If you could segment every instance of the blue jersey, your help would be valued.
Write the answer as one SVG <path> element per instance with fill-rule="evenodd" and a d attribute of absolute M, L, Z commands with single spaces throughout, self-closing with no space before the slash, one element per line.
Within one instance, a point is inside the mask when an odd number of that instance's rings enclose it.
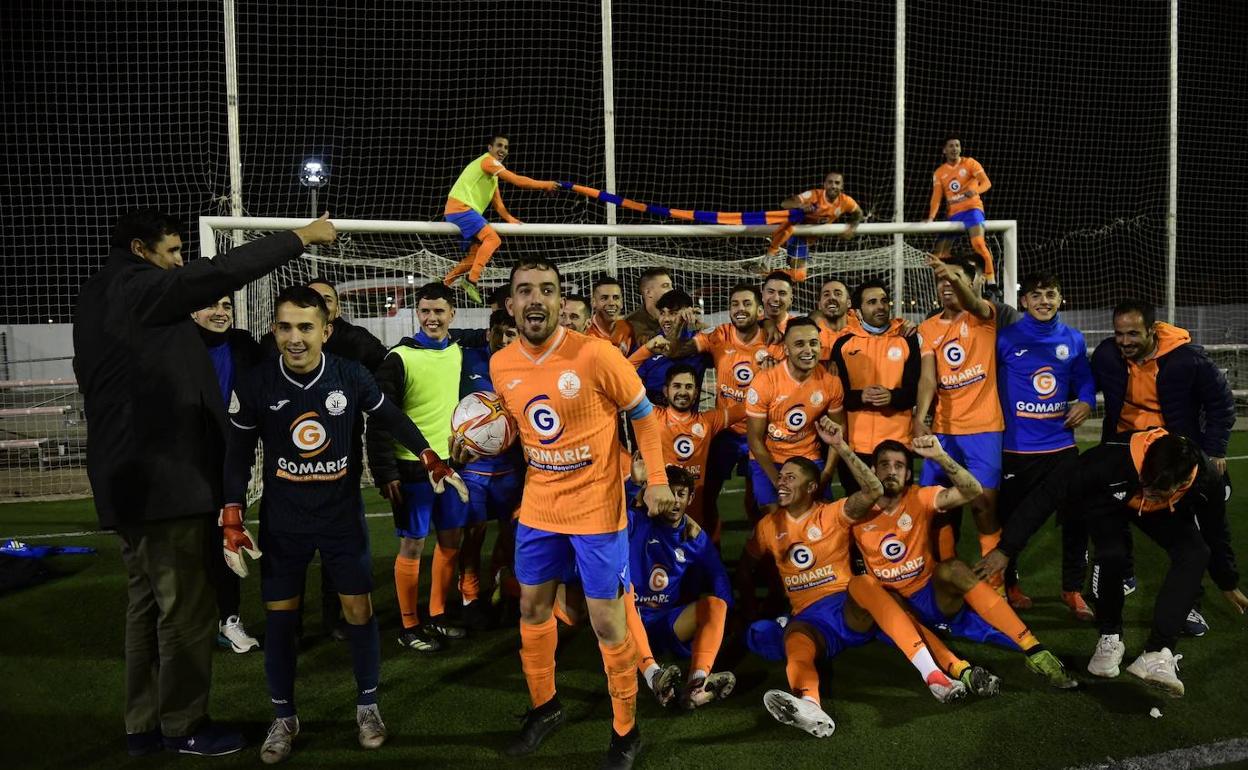
<path fill-rule="evenodd" d="M 1042 453 L 1058 451 L 1075 445 L 1073 430 L 1063 426 L 1070 404 L 1080 400 L 1094 407 L 1096 391 L 1082 333 L 1060 321 L 1060 316 L 1048 322 L 1041 322 L 1024 314 L 1017 322 L 998 330 L 997 343 L 998 388 L 1004 419 L 1003 451 L 1022 453 Z"/>
<path fill-rule="evenodd" d="M 684 521 L 674 528 L 664 519 L 651 517 L 629 509 L 630 567 L 638 609 L 644 614 L 647 610 L 658 609 L 666 610 L 693 602 L 705 594 L 713 594 L 731 605 L 732 587 L 719 555 L 705 531 L 690 539 L 686 538 Z"/>
<path fill-rule="evenodd" d="M 491 351 L 487 348 L 464 348 L 462 356 L 460 398 L 472 392 L 494 392 L 489 369 Z M 482 474 L 493 475 L 522 471 L 525 466 L 520 442 L 517 440 L 510 449 L 497 456 L 491 457 L 482 457 L 466 465 L 464 470 Z"/>
<path fill-rule="evenodd" d="M 372 412 L 382 406 L 383 397 L 371 374 L 360 363 L 324 353 L 319 367 L 306 375 L 295 374 L 286 369 L 281 358 L 270 359 L 239 376 L 228 408 L 233 427 L 263 441 L 264 452 L 262 518 L 264 528 L 285 532 L 315 532 L 327 524 L 364 514 L 360 486 L 362 461 L 351 448 L 364 412 Z M 242 490 L 228 488 L 241 482 L 231 482 L 227 467 L 227 501 L 242 500 Z"/>
<path fill-rule="evenodd" d="M 684 357 L 672 358 L 662 355 L 655 355 L 643 361 L 637 368 L 637 372 L 645 387 L 647 397 L 654 405 L 667 406 L 664 389 L 667 372 L 673 365 L 686 364 L 693 367 L 695 371 L 695 381 L 700 388 L 703 381 L 705 372 L 712 364 L 710 357 L 703 352 Z M 687 332 L 683 339 L 692 339 L 693 335 Z"/>

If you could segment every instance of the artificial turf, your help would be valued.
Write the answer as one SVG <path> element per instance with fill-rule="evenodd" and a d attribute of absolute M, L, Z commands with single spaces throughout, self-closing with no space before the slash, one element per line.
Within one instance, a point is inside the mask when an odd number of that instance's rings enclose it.
<path fill-rule="evenodd" d="M 1018 653 L 954 640 L 953 648 L 1003 677 L 1001 696 L 941 706 L 896 651 L 879 643 L 849 651 L 822 669 L 823 702 L 838 724 L 834 736 L 820 740 L 774 722 L 760 704 L 764 690 L 785 687 L 784 667 L 741 654 L 729 639 L 717 667 L 735 670 L 740 684 L 730 698 L 691 714 L 661 710 L 642 688 L 638 713 L 644 744 L 638 768 L 956 768 L 1060 768 L 1165 751 L 1248 735 L 1248 618 L 1238 615 L 1206 579 L 1204 607 L 1212 630 L 1205 638 L 1183 640 L 1181 672 L 1188 694 L 1180 700 L 1162 699 L 1125 672 L 1117 680 L 1095 680 L 1084 671 L 1097 637 L 1092 626 L 1075 623 L 1057 597 L 1059 538 L 1051 525 L 1040 532 L 1022 559 L 1023 585 L 1037 602 L 1022 618 L 1085 684 L 1075 692 L 1054 692 L 1026 670 Z M 435 656 L 423 656 L 396 645 L 398 621 L 391 570 L 397 545 L 388 516 L 369 518 L 376 586 L 373 596 L 382 629 L 381 709 L 391 735 L 383 749 L 366 753 L 356 745 L 352 678 L 347 648 L 320 635 L 317 564 L 311 568 L 307 625 L 312 638 L 300 655 L 296 696 L 303 726 L 290 762 L 301 767 L 338 767 L 350 764 L 412 768 L 545 767 L 565 769 L 598 766 L 608 742 L 611 712 L 597 646 L 589 628 L 562 631 L 557 685 L 570 720 L 534 756 L 518 762 L 499 756 L 528 705 L 514 626 L 478 634 Z M 238 724 L 251 743 L 239 754 L 210 761 L 164 754 L 132 759 L 124 753 L 122 663 L 125 577 L 115 536 L 101 534 L 36 542 L 93 546 L 98 555 L 53 557 L 58 577 L 35 587 L 0 596 L 0 768 L 71 767 L 164 767 L 179 761 L 224 768 L 258 765 L 258 747 L 271 716 L 260 653 L 216 652 L 211 712 L 216 720 Z M 93 530 L 96 525 L 90 501 L 0 505 L 0 537 Z M 1126 664 L 1140 652 L 1164 560 L 1160 550 L 1143 536 L 1136 536 L 1139 591 L 1126 600 Z M 747 534 L 738 487 L 729 486 L 721 506 L 728 522 L 722 544 L 730 570 Z M 1247 489 L 1241 484 L 1229 505 L 1237 552 L 1248 554 Z M 243 616 L 253 634 L 264 630 L 257 579 L 244 580 Z M 1235 433 L 1229 455 L 1248 455 L 1248 435 Z M 369 511 L 385 511 L 385 503 L 366 492 Z M 968 533 L 962 542 L 965 555 L 975 548 Z M 1232 476 L 1248 463 L 1231 461 Z M 1155 705 L 1164 716 L 1149 717 Z"/>

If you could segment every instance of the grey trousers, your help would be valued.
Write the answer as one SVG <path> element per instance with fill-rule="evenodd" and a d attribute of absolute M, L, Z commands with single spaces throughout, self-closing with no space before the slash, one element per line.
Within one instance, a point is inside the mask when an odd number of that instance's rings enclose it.
<path fill-rule="evenodd" d="M 125 723 L 127 733 L 133 734 L 160 729 L 165 737 L 184 737 L 197 731 L 207 716 L 212 658 L 217 630 L 216 597 L 207 577 L 207 560 L 211 554 L 221 558 L 214 533 L 216 520 L 206 515 L 118 527 L 117 532 L 122 542 L 121 554 L 128 573 L 128 601 L 125 635 L 126 684 Z"/>

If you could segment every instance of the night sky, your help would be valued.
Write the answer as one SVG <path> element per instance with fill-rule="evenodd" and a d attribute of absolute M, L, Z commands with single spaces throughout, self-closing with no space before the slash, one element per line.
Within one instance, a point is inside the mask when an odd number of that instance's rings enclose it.
<path fill-rule="evenodd" d="M 455 176 L 497 126 L 513 136 L 512 169 L 531 176 L 603 184 L 600 30 L 597 2 L 241 2 L 237 2 L 245 207 L 252 215 L 303 215 L 309 202 L 295 175 L 304 155 L 323 154 L 334 175 L 321 200 L 336 217 L 436 219 Z M 1023 265 L 1060 271 L 1072 306 L 1098 306 L 1129 292 L 1163 300 L 1167 144 L 1168 0 L 1020 3 L 915 1 L 907 5 L 906 219 L 923 218 L 942 135 L 953 129 L 995 182 L 985 201 L 989 217 L 1019 219 Z M 135 205 L 159 205 L 192 222 L 200 213 L 222 213 L 228 189 L 220 2 L 23 2 L 9 3 L 0 38 L 4 80 L 0 232 L 6 323 L 69 319 L 78 285 L 103 262 L 111 220 Z M 860 1 L 770 5 L 742 2 L 681 4 L 617 2 L 614 21 L 618 190 L 632 197 L 682 207 L 729 210 L 772 208 L 788 194 L 816 185 L 830 166 L 845 170 L 849 190 L 879 221 L 892 219 L 893 4 Z M 1180 304 L 1241 302 L 1248 291 L 1248 151 L 1248 14 L 1243 3 L 1182 3 L 1180 19 Z M 510 192 L 508 204 L 528 221 L 603 222 L 604 208 L 577 199 Z"/>

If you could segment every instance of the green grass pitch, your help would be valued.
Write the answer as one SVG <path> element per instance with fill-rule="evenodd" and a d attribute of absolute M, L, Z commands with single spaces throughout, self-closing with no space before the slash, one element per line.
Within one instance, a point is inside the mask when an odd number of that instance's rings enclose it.
<path fill-rule="evenodd" d="M 1236 614 L 1207 580 L 1204 607 L 1213 631 L 1204 638 L 1183 640 L 1181 670 L 1188 696 L 1178 701 L 1159 698 L 1125 673 L 1113 681 L 1093 680 L 1084 670 L 1097 636 L 1091 626 L 1075 624 L 1057 598 L 1059 540 L 1051 525 L 1039 534 L 1023 558 L 1024 586 L 1037 602 L 1023 617 L 1086 685 L 1076 692 L 1051 692 L 1023 666 L 1020 654 L 954 640 L 954 649 L 997 672 L 1005 683 L 1000 697 L 945 706 L 934 701 L 896 650 L 877 644 L 849 651 L 822 670 L 822 699 L 838 724 L 835 735 L 823 741 L 772 721 L 760 703 L 764 689 L 785 686 L 784 668 L 749 657 L 721 655 L 719 667 L 736 671 L 740 685 L 729 699 L 692 714 L 660 710 L 643 688 L 637 711 L 644 743 L 639 768 L 753 767 L 1060 768 L 1242 737 L 1248 732 L 1248 619 Z M 295 767 L 337 767 L 359 762 L 388 767 L 597 767 L 608 740 L 610 706 L 596 643 L 588 628 L 563 631 L 557 683 L 570 720 L 524 763 L 503 760 L 498 752 L 514 734 L 528 702 L 517 653 L 518 633 L 511 628 L 480 634 L 437 656 L 421 656 L 396 646 L 397 613 L 391 571 L 397 544 L 388 517 L 370 517 L 376 585 L 374 600 L 382 627 L 382 710 L 391 734 L 387 746 L 368 754 L 356 746 L 352 672 L 346 646 L 321 638 L 300 654 L 297 696 L 303 727 L 290 763 Z M 53 563 L 62 576 L 37 587 L 0 597 L 0 768 L 164 767 L 180 762 L 205 762 L 215 768 L 256 766 L 259 742 L 271 717 L 260 654 L 216 652 L 211 711 L 215 719 L 240 724 L 251 744 L 240 754 L 216 760 L 179 759 L 166 753 L 133 761 L 123 753 L 122 662 L 125 579 L 116 538 L 106 534 L 43 542 L 94 546 L 99 555 L 57 557 Z M 90 502 L 0 505 L 0 536 L 95 530 Z M 1143 536 L 1136 537 L 1140 591 L 1127 599 L 1127 663 L 1141 650 L 1162 561 L 1161 551 Z M 734 561 L 746 536 L 738 493 L 725 495 L 724 555 Z M 1243 519 L 1248 493 L 1243 482 L 1229 505 L 1238 553 L 1248 553 L 1248 524 Z M 243 615 L 253 633 L 264 630 L 257 578 L 244 580 Z M 320 634 L 319 601 L 309 602 L 308 630 Z M 1248 454 L 1248 435 L 1235 434 L 1230 455 Z M 369 492 L 369 511 L 384 511 L 384 502 Z M 1231 461 L 1232 475 L 1242 476 L 1243 461 Z M 1164 713 L 1159 720 L 1148 715 L 1154 705 Z"/>

